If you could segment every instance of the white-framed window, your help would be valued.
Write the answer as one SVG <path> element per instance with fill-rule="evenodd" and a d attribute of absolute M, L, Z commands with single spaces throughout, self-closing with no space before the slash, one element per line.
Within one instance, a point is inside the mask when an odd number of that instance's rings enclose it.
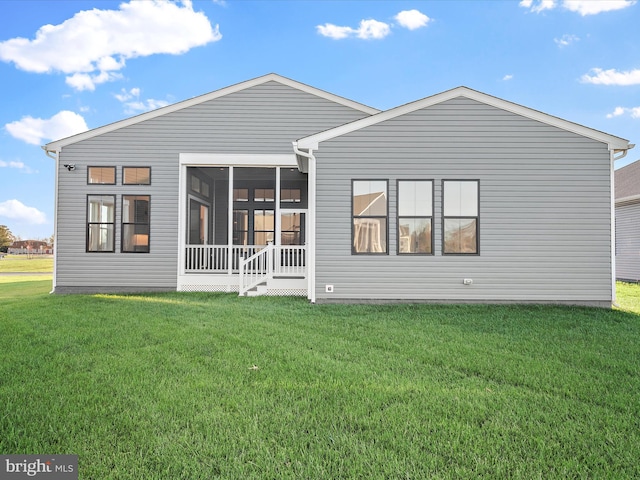
<path fill-rule="evenodd" d="M 479 180 L 443 180 L 443 254 L 468 254 L 475 255 L 479 254 Z"/>
<path fill-rule="evenodd" d="M 149 253 L 150 249 L 150 196 L 146 195 L 122 195 L 122 228 L 121 251 L 124 253 Z"/>
<path fill-rule="evenodd" d="M 352 180 L 352 254 L 388 254 L 388 180 Z"/>
<path fill-rule="evenodd" d="M 115 251 L 115 195 L 87 195 L 87 235 L 86 252 L 106 252 L 111 253 Z"/>
<path fill-rule="evenodd" d="M 433 236 L 432 232 L 433 218 L 433 180 L 398 180 L 397 184 L 398 210 L 397 236 L 398 240 L 398 255 L 411 254 L 433 254 Z"/>

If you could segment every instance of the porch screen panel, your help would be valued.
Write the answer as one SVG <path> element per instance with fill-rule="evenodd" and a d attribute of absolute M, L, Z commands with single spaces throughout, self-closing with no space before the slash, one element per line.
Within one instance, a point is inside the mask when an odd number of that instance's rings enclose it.
<path fill-rule="evenodd" d="M 275 231 L 275 210 L 255 210 L 254 212 L 254 245 L 266 245 L 270 242 L 274 243 Z"/>
<path fill-rule="evenodd" d="M 248 210 L 233 210 L 233 245 L 248 245 L 249 219 L 249 214 Z"/>

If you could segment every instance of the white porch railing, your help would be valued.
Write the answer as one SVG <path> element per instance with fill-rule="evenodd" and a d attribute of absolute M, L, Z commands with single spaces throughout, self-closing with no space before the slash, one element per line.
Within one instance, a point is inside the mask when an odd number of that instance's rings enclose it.
<path fill-rule="evenodd" d="M 246 246 L 236 245 L 232 246 L 222 245 L 187 245 L 185 253 L 185 273 L 239 273 L 240 260 L 248 258 L 266 247 L 264 246 Z"/>
<path fill-rule="evenodd" d="M 305 278 L 307 274 L 306 257 L 306 247 L 297 245 L 260 246 L 222 245 L 186 245 L 185 250 L 184 274 L 224 274 L 233 275 L 230 279 L 231 284 L 238 285 L 240 294 L 244 295 L 250 289 L 275 277 L 280 278 Z"/>

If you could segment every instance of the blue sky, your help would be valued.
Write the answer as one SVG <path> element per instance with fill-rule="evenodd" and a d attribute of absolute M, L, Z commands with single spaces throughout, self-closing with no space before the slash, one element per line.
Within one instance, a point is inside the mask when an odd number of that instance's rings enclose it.
<path fill-rule="evenodd" d="M 0 4 L 0 147 L 0 222 L 24 239 L 49 237 L 53 233 L 54 203 L 54 163 L 39 147 L 47 142 L 272 72 L 384 110 L 462 85 L 640 143 L 640 3 L 632 0 L 370 1 L 332 1 L 206 0 L 167 2 L 160 1 L 2 0 Z M 615 165 L 619 167 L 640 158 L 639 148 Z"/>

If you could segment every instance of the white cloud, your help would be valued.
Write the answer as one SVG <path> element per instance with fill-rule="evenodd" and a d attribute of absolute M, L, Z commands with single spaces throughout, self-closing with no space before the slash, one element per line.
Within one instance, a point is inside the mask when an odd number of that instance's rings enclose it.
<path fill-rule="evenodd" d="M 504 81 L 508 81 L 513 79 L 513 75 L 512 74 L 508 74 L 504 76 L 502 80 Z"/>
<path fill-rule="evenodd" d="M 401 26 L 410 30 L 414 30 L 426 26 L 431 20 L 428 16 L 415 9 L 411 10 L 401 11 L 394 17 Z"/>
<path fill-rule="evenodd" d="M 342 27 L 338 26 L 328 23 L 322 25 L 318 25 L 316 28 L 319 33 L 324 36 L 334 39 L 341 39 L 346 38 L 351 35 L 355 33 L 355 30 L 350 27 Z"/>
<path fill-rule="evenodd" d="M 614 69 L 605 70 L 598 68 L 591 69 L 591 74 L 586 74 L 581 77 L 581 82 L 602 85 L 612 85 L 627 86 L 640 84 L 640 69 L 636 69 L 629 71 L 623 71 L 621 72 Z"/>
<path fill-rule="evenodd" d="M 554 42 L 561 48 L 568 46 L 580 40 L 576 35 L 569 34 L 565 34 L 560 38 L 554 38 Z"/>
<path fill-rule="evenodd" d="M 615 108 L 613 112 L 609 114 L 607 114 L 607 118 L 612 118 L 628 114 L 633 118 L 636 119 L 640 118 L 640 107 L 630 107 L 632 108 L 624 107 L 619 107 L 621 106 Z"/>
<path fill-rule="evenodd" d="M 194 12 L 191 0 L 183 0 L 179 3 L 158 0 L 122 2 L 118 10 L 101 10 L 97 9 L 82 11 L 59 25 L 44 25 L 36 33 L 34 39 L 16 37 L 0 43 L 0 60 L 13 63 L 22 70 L 38 73 L 61 72 L 68 75 L 66 83 L 77 90 L 94 90 L 97 84 L 115 80 L 122 76 L 117 72 L 125 67 L 126 60 L 156 54 L 183 54 L 192 48 L 222 39 L 217 25 L 213 27 L 203 12 Z"/>
<path fill-rule="evenodd" d="M 362 39 L 381 39 L 387 36 L 390 32 L 390 27 L 388 24 L 371 19 L 369 20 L 362 20 L 359 27 L 357 31 L 357 36 Z"/>
<path fill-rule="evenodd" d="M 361 20 L 358 28 L 354 28 L 347 26 L 340 26 L 329 23 L 316 26 L 317 32 L 323 36 L 338 40 L 351 37 L 355 37 L 366 40 L 373 39 L 383 39 L 391 33 L 391 25 L 374 19 Z M 410 30 L 414 30 L 425 26 L 432 20 L 426 15 L 415 9 L 399 12 L 394 18 L 400 26 Z"/>
<path fill-rule="evenodd" d="M 85 90 L 94 91 L 97 85 L 103 83 L 116 80 L 122 78 L 122 75 L 118 73 L 108 72 L 99 72 L 101 73 L 90 75 L 92 74 L 77 73 L 67 77 L 65 83 L 76 90 L 81 91 Z"/>
<path fill-rule="evenodd" d="M 518 4 L 522 7 L 530 9 L 532 12 L 537 13 L 541 12 L 541 11 L 554 9 L 556 6 L 556 0 L 520 0 L 522 1 Z"/>
<path fill-rule="evenodd" d="M 366 40 L 371 39 L 381 39 L 387 36 L 390 32 L 390 27 L 388 24 L 372 19 L 367 20 L 361 20 L 359 27 L 356 29 L 349 27 L 338 26 L 328 23 L 316 26 L 318 33 L 324 36 L 335 39 L 341 39 L 349 37 L 355 37 Z"/>
<path fill-rule="evenodd" d="M 563 7 L 571 11 L 576 12 L 583 16 L 598 14 L 604 12 L 623 9 L 631 6 L 635 4 L 637 0 L 563 0 Z"/>
<path fill-rule="evenodd" d="M 637 0 L 521 0 L 519 4 L 520 6 L 531 10 L 532 12 L 537 13 L 547 10 L 551 10 L 560 5 L 565 9 L 578 13 L 583 16 L 598 14 L 604 12 L 617 10 L 629 7 L 637 3 Z"/>
<path fill-rule="evenodd" d="M 25 205 L 18 200 L 12 199 L 0 203 L 0 217 L 4 217 L 30 224 L 45 224 L 47 220 L 45 214 L 34 207 L 30 207 Z"/>
<path fill-rule="evenodd" d="M 120 94 L 114 94 L 115 98 L 124 104 L 125 108 L 125 113 L 130 114 L 135 114 L 167 106 L 169 102 L 164 100 L 150 99 L 140 100 L 141 89 L 136 87 L 129 90 L 122 89 Z"/>
<path fill-rule="evenodd" d="M 21 120 L 12 122 L 5 125 L 5 128 L 10 135 L 29 144 L 40 145 L 45 140 L 53 140 L 67 137 L 88 130 L 85 120 L 81 115 L 70 111 L 61 111 L 49 119 L 34 118 L 30 116 L 25 116 Z"/>
<path fill-rule="evenodd" d="M 25 173 L 29 174 L 33 173 L 37 173 L 38 172 L 33 170 L 28 166 L 20 161 L 6 161 L 0 160 L 0 168 L 14 168 L 22 171 Z"/>

